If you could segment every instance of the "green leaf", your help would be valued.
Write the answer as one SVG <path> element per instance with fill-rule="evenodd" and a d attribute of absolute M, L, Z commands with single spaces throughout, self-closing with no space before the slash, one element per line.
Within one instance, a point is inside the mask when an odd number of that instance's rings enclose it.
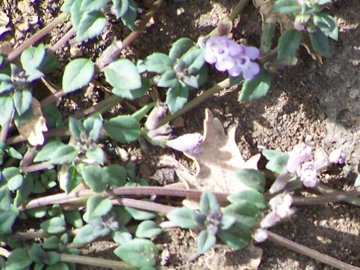
<path fill-rule="evenodd" d="M 80 9 L 82 0 L 74 0 L 74 1 L 70 8 L 70 15 L 71 23 L 75 30 L 78 31 L 78 26 L 79 28 L 80 21 L 84 13 L 80 11 L 82 10 Z"/>
<path fill-rule="evenodd" d="M 155 215 L 157 214 L 150 212 L 144 211 L 129 207 L 125 207 L 126 211 L 136 220 L 146 220 L 151 219 L 157 216 Z"/>
<path fill-rule="evenodd" d="M 261 37 L 261 45 L 260 47 L 262 52 L 264 53 L 268 53 L 271 49 L 272 42 L 275 34 L 276 27 L 276 23 L 272 22 L 263 22 L 263 29 Z"/>
<path fill-rule="evenodd" d="M 106 17 L 102 12 L 98 11 L 93 11 L 91 12 L 87 12 L 83 14 L 82 15 L 78 26 L 76 30 L 77 34 L 76 39 L 78 42 L 93 38 L 101 34 L 101 33 L 104 29 L 106 25 L 106 21 L 107 21 Z"/>
<path fill-rule="evenodd" d="M 82 12 L 87 11 L 97 11 L 105 8 L 105 7 L 110 0 L 82 0 L 81 3 L 81 10 Z"/>
<path fill-rule="evenodd" d="M 152 238 L 160 234 L 162 230 L 158 226 L 154 221 L 149 220 L 145 220 L 138 225 L 135 235 L 138 238 Z"/>
<path fill-rule="evenodd" d="M 98 146 L 92 146 L 92 147 L 86 151 L 86 155 L 87 159 L 89 159 L 93 164 L 94 162 L 99 164 L 102 165 L 104 164 L 106 157 L 105 159 L 105 154 L 103 150 Z"/>
<path fill-rule="evenodd" d="M 65 127 L 65 126 L 62 120 L 62 115 L 57 107 L 53 104 L 43 107 L 42 108 L 44 117 L 46 118 L 46 124 L 49 129 L 52 128 L 56 128 Z"/>
<path fill-rule="evenodd" d="M 208 232 L 207 230 L 202 230 L 198 236 L 197 237 L 197 249 L 199 253 L 204 253 L 208 251 L 216 242 L 216 237 Z"/>
<path fill-rule="evenodd" d="M 178 84 L 176 85 L 178 86 L 169 88 L 169 89 L 166 94 L 166 99 L 165 103 L 166 103 L 171 113 L 174 113 L 182 108 L 186 103 L 188 99 L 188 94 L 189 92 L 188 87 Z"/>
<path fill-rule="evenodd" d="M 189 73 L 193 74 L 198 71 L 202 68 L 205 62 L 204 57 L 204 50 L 195 46 L 191 48 L 181 57 L 181 60 L 185 62 L 188 70 L 192 72 Z"/>
<path fill-rule="evenodd" d="M 7 211 L 0 211 L 0 235 L 5 234 L 11 233 L 12 229 L 12 227 L 18 214 L 16 210 L 12 209 L 11 209 Z"/>
<path fill-rule="evenodd" d="M 129 115 L 123 115 L 112 118 L 105 122 L 104 127 L 109 136 L 115 140 L 121 143 L 128 143 L 136 140 L 140 137 L 141 133 L 141 129 L 140 125 L 137 120 L 133 117 Z"/>
<path fill-rule="evenodd" d="M 144 63 L 146 66 L 147 71 L 161 74 L 167 71 L 172 70 L 173 60 L 170 59 L 166 54 L 160 53 L 153 53 L 145 58 Z"/>
<path fill-rule="evenodd" d="M 266 158 L 268 161 L 266 165 L 266 168 L 271 171 L 276 173 L 279 174 L 283 173 L 286 168 L 289 156 L 287 154 L 280 151 L 274 150 L 270 150 L 264 149 L 262 152 L 262 153 Z"/>
<path fill-rule="evenodd" d="M 235 174 L 237 178 L 237 180 L 241 182 L 243 184 L 251 189 L 254 189 L 262 193 L 264 191 L 265 183 L 265 178 L 262 172 L 256 170 L 250 169 L 244 169 L 237 171 Z"/>
<path fill-rule="evenodd" d="M 137 15 L 137 7 L 136 3 L 132 0 L 128 0 L 129 3 L 128 8 L 126 12 L 121 18 L 123 24 L 131 30 L 134 30 L 135 28 L 135 22 Z"/>
<path fill-rule="evenodd" d="M 85 129 L 82 122 L 79 120 L 72 117 L 69 117 L 69 129 L 72 135 L 79 141 L 81 141 L 80 136 L 81 138 L 81 133 L 85 131 Z"/>
<path fill-rule="evenodd" d="M 177 208 L 171 211 L 167 214 L 167 218 L 172 222 L 178 226 L 182 228 L 189 229 L 197 227 L 197 223 L 195 217 L 195 212 L 192 210 L 185 207 L 181 207 L 183 208 Z"/>
<path fill-rule="evenodd" d="M 24 70 L 29 71 L 34 70 L 39 68 L 45 57 L 45 48 L 44 44 L 40 44 L 36 47 L 30 47 L 23 51 L 20 58 L 21 63 L 24 69 Z"/>
<path fill-rule="evenodd" d="M 174 42 L 169 52 L 169 57 L 174 61 L 179 58 L 192 47 L 194 46 L 194 42 L 190 39 L 185 37 L 183 37 Z"/>
<path fill-rule="evenodd" d="M 219 205 L 216 198 L 213 193 L 211 193 L 207 191 L 203 191 L 200 200 L 200 211 L 205 214 L 207 215 L 212 212 L 219 211 L 220 209 Z"/>
<path fill-rule="evenodd" d="M 243 228 L 238 224 L 236 223 L 228 229 L 226 230 L 220 230 L 217 235 L 221 240 L 224 243 L 231 248 L 236 249 L 242 249 L 248 246 L 251 240 L 251 238 L 250 231 Z"/>
<path fill-rule="evenodd" d="M 286 14 L 297 13 L 301 11 L 301 7 L 298 2 L 297 0 L 276 0 L 272 7 L 272 11 L 278 13 L 284 13 Z"/>
<path fill-rule="evenodd" d="M 61 217 L 54 217 L 41 223 L 40 226 L 46 233 L 52 234 L 56 234 L 64 232 L 66 229 L 66 224 L 65 220 Z"/>
<path fill-rule="evenodd" d="M 79 228 L 83 226 L 83 221 L 80 214 L 79 210 L 73 210 L 69 211 L 65 211 L 63 212 L 65 217 L 66 222 L 68 223 L 75 228 Z"/>
<path fill-rule="evenodd" d="M 76 0 L 65 0 L 62 5 L 60 10 L 63 12 L 69 13 L 71 8 L 71 7 Z"/>
<path fill-rule="evenodd" d="M 239 96 L 238 101 L 246 101 L 256 99 L 262 97 L 266 95 L 270 87 L 271 82 L 271 78 L 270 74 L 266 71 L 262 70 L 256 77 L 251 80 L 245 80 L 240 93 Z"/>
<path fill-rule="evenodd" d="M 157 254 L 158 256 L 159 251 L 155 244 L 148 240 L 142 239 L 134 239 L 127 242 L 115 249 L 114 252 L 119 258 L 128 263 L 136 267 L 142 268 L 145 267 L 150 267 L 155 266 L 156 262 Z"/>
<path fill-rule="evenodd" d="M 23 177 L 21 174 L 18 174 L 14 176 L 9 179 L 7 185 L 10 191 L 15 191 L 20 188 L 23 183 L 24 178 Z"/>
<path fill-rule="evenodd" d="M 14 110 L 14 106 L 13 99 L 11 96 L 0 96 L 0 109 L 1 107 L 0 114 L 0 124 L 2 127 L 8 123 L 9 122 Z"/>
<path fill-rule="evenodd" d="M 32 260 L 29 257 L 25 249 L 21 248 L 18 248 L 13 251 L 12 252 L 9 257 L 6 264 L 6 270 L 21 270 L 25 269 L 32 264 Z"/>
<path fill-rule="evenodd" d="M 84 58 L 79 58 L 74 60 L 73 60 L 67 64 L 65 68 L 64 73 L 62 80 L 62 84 L 63 90 L 66 93 L 72 92 L 85 86 L 90 82 L 93 76 L 94 72 L 94 65 L 90 59 Z"/>
<path fill-rule="evenodd" d="M 300 45 L 301 40 L 301 36 L 300 32 L 294 29 L 284 31 L 281 35 L 278 42 L 278 50 L 277 59 L 283 59 L 287 57 L 295 55 Z"/>
<path fill-rule="evenodd" d="M 57 249 L 60 243 L 60 239 L 56 236 L 55 235 L 51 236 L 45 239 L 42 245 L 43 248 L 46 249 L 52 250 L 53 249 Z"/>
<path fill-rule="evenodd" d="M 131 240 L 132 240 L 132 235 L 128 232 L 127 228 L 123 227 L 122 227 L 116 231 L 112 233 L 112 238 L 116 243 L 120 245 Z"/>
<path fill-rule="evenodd" d="M 113 205 L 111 200 L 100 196 L 92 196 L 87 200 L 86 207 L 86 211 L 83 217 L 86 222 L 89 224 L 90 220 L 98 218 L 103 216 L 110 212 L 110 209 L 111 211 Z"/>
<path fill-rule="evenodd" d="M 228 202 L 234 203 L 248 201 L 252 203 L 259 209 L 264 209 L 266 206 L 265 200 L 263 194 L 255 190 L 246 190 L 231 194 L 227 197 Z"/>
<path fill-rule="evenodd" d="M 235 217 L 237 221 L 243 228 L 250 229 L 256 225 L 256 219 L 259 213 L 259 209 L 253 203 L 246 201 L 241 201 L 239 202 L 230 204 L 223 209 L 223 214 L 228 215 Z"/>
<path fill-rule="evenodd" d="M 55 71 L 59 64 L 59 62 L 54 52 L 50 51 L 49 50 L 46 54 L 46 55 L 38 69 L 43 73 L 50 73 Z"/>
<path fill-rule="evenodd" d="M 16 159 L 20 159 L 19 160 L 23 158 L 21 153 L 16 150 L 15 148 L 11 147 L 9 147 L 6 151 L 9 156 Z"/>
<path fill-rule="evenodd" d="M 93 191 L 97 192 L 101 192 L 105 190 L 106 186 L 105 181 L 103 177 L 103 168 L 97 165 L 89 165 L 81 168 L 81 173 L 87 186 L 89 186 Z"/>
<path fill-rule="evenodd" d="M 44 146 L 42 148 L 35 156 L 33 161 L 36 162 L 41 162 L 50 160 L 53 154 L 58 148 L 66 146 L 65 144 L 60 141 L 56 140 L 54 140 L 49 142 Z"/>
<path fill-rule="evenodd" d="M 114 187 L 118 187 L 125 186 L 126 182 L 127 172 L 126 174 L 126 169 L 122 166 L 116 164 L 113 164 L 106 166 L 103 170 L 104 179 L 109 186 Z"/>
<path fill-rule="evenodd" d="M 48 260 L 47 253 L 37 244 L 33 244 L 27 251 L 27 253 L 30 259 L 35 262 L 38 263 L 43 263 L 48 264 Z"/>
<path fill-rule="evenodd" d="M 236 217 L 232 215 L 226 214 L 222 214 L 221 219 L 221 228 L 222 230 L 226 230 L 230 228 L 236 221 Z"/>
<path fill-rule="evenodd" d="M 316 52 L 322 56 L 326 57 L 330 57 L 330 48 L 329 41 L 325 34 L 318 28 L 317 28 L 315 32 L 310 32 L 309 34 L 312 47 L 314 50 Z"/>
<path fill-rule="evenodd" d="M 147 91 L 149 90 L 150 86 L 150 79 L 143 77 L 141 77 L 141 81 L 142 85 L 140 88 L 131 90 L 127 90 L 122 88 L 114 88 L 112 89 L 112 93 L 122 98 L 127 99 L 134 100 L 132 99 L 138 98 L 144 96 Z"/>
<path fill-rule="evenodd" d="M 77 156 L 77 154 L 76 150 L 73 146 L 67 145 L 63 145 L 58 147 L 57 148 L 53 153 L 53 154 L 50 159 L 50 162 L 53 164 L 69 164 L 73 162 Z"/>
<path fill-rule="evenodd" d="M 69 268 L 69 264 L 63 262 L 60 262 L 56 263 L 57 264 L 47 266 L 44 270 L 71 270 L 69 269 L 74 270 L 74 268 Z"/>
<path fill-rule="evenodd" d="M 176 87 L 177 83 L 178 83 L 177 79 L 176 74 L 173 70 L 167 70 L 167 71 L 163 73 L 160 77 L 157 82 L 157 86 L 162 87 Z"/>
<path fill-rule="evenodd" d="M 104 71 L 107 82 L 115 88 L 119 89 L 130 90 L 139 89 L 142 85 L 141 78 L 139 73 L 134 63 L 127 59 L 120 59 L 111 63 L 106 67 Z"/>
<path fill-rule="evenodd" d="M 129 7 L 129 1 L 127 0 L 112 0 L 113 6 L 114 12 L 115 10 L 115 15 L 117 20 L 123 16 L 124 15 L 125 15 Z"/>
<path fill-rule="evenodd" d="M 313 20 L 315 25 L 327 36 L 337 41 L 338 39 L 338 28 L 335 19 L 330 15 L 326 13 L 318 13 L 313 16 Z"/>
<path fill-rule="evenodd" d="M 82 244 L 86 244 L 91 242 L 95 240 L 98 236 L 94 233 L 94 229 L 92 225 L 88 224 L 79 229 L 76 234 L 73 240 L 73 243 Z"/>
<path fill-rule="evenodd" d="M 16 91 L 13 95 L 13 102 L 15 107 L 18 114 L 21 115 L 27 111 L 31 106 L 32 102 L 32 95 L 30 91 L 25 89 L 24 90 Z"/>
<path fill-rule="evenodd" d="M 103 120 L 100 113 L 95 115 L 93 115 L 84 120 L 83 124 L 86 131 L 90 138 L 92 138 L 93 141 L 97 141 L 99 138 L 101 134 L 102 130 Z"/>

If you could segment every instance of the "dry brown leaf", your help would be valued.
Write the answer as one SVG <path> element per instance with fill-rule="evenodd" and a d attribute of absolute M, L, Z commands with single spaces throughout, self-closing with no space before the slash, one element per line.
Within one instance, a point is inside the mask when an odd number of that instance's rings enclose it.
<path fill-rule="evenodd" d="M 259 156 L 251 159 L 250 163 L 245 162 L 241 154 L 235 141 L 236 126 L 230 130 L 227 136 L 219 119 L 213 117 L 212 113 L 207 109 L 205 113 L 203 141 L 199 147 L 196 155 L 186 153 L 186 155 L 194 161 L 196 169 L 195 174 L 191 174 L 187 171 L 183 170 L 176 170 L 180 178 L 199 190 L 207 190 L 213 192 L 220 192 L 231 193 L 248 188 L 239 182 L 234 175 L 235 172 L 241 169 L 248 168 L 256 168 L 257 161 L 255 159 L 261 157 Z"/>
<path fill-rule="evenodd" d="M 32 100 L 32 115 L 24 124 L 16 126 L 20 134 L 23 138 L 27 139 L 30 144 L 34 146 L 39 145 L 43 145 L 44 141 L 44 137 L 43 132 L 47 131 L 46 120 L 43 116 L 41 109 L 41 106 L 39 101 L 34 98 Z"/>

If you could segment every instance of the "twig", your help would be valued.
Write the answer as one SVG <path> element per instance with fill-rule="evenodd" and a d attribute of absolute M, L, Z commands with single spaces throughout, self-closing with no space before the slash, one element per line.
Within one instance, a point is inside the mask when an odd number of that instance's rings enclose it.
<path fill-rule="evenodd" d="M 9 62 L 11 62 L 15 60 L 25 49 L 33 45 L 34 44 L 46 35 L 49 34 L 52 29 L 56 27 L 59 23 L 63 21 L 67 18 L 67 14 L 66 13 L 62 13 L 57 17 L 50 23 L 27 40 L 24 41 L 21 45 L 16 48 L 9 54 L 7 58 Z"/>
<path fill-rule="evenodd" d="M 44 136 L 47 138 L 57 136 L 69 136 L 71 135 L 69 130 L 66 128 L 56 128 L 44 133 Z M 8 144 L 16 144 L 21 143 L 27 141 L 27 138 L 22 137 L 21 135 L 13 137 L 12 137 L 8 139 Z"/>
<path fill-rule="evenodd" d="M 64 262 L 80 264 L 88 265 L 96 267 L 103 267 L 112 269 L 129 270 L 134 270 L 137 269 L 133 267 L 124 262 L 100 258 L 96 258 L 87 256 L 77 255 L 64 254 L 60 254 L 60 261 Z"/>
<path fill-rule="evenodd" d="M 134 208 L 142 210 L 165 214 L 176 208 L 171 206 L 166 205 L 147 201 L 139 200 L 127 198 L 118 198 L 113 201 L 117 202 L 120 205 Z"/>
<path fill-rule="evenodd" d="M 331 202 L 347 201 L 348 200 L 360 196 L 360 190 L 350 190 L 352 191 L 348 191 L 340 192 L 342 191 L 337 192 L 333 192 L 329 194 L 316 196 L 317 197 L 293 197 L 293 204 L 296 205 L 312 205 L 323 204 Z"/>
<path fill-rule="evenodd" d="M 55 52 L 59 49 L 66 44 L 66 42 L 72 38 L 75 34 L 76 33 L 75 29 L 71 28 L 65 35 L 52 46 L 48 49 L 51 51 Z"/>
<path fill-rule="evenodd" d="M 20 168 L 21 173 L 25 173 L 36 172 L 42 170 L 51 169 L 55 166 L 54 165 L 47 161 L 48 162 L 37 163 L 39 164 L 34 164 L 29 166 L 25 166 Z"/>
<path fill-rule="evenodd" d="M 269 240 L 277 244 L 287 248 L 298 253 L 309 257 L 320 262 L 342 270 L 360 270 L 360 268 L 346 263 L 336 259 L 328 255 L 322 253 L 318 251 L 299 244 L 295 242 L 281 236 L 275 233 L 268 231 L 267 230 L 268 238 Z"/>
<path fill-rule="evenodd" d="M 31 200 L 26 204 L 19 207 L 19 210 L 23 211 L 29 209 L 50 205 L 54 204 L 58 204 L 73 203 L 79 200 L 85 199 L 96 194 L 101 196 L 108 197 L 120 196 L 129 195 L 137 196 L 146 195 L 148 196 L 153 195 L 159 195 L 177 197 L 186 197 L 195 199 L 201 197 L 201 191 L 197 190 L 192 190 L 178 189 L 159 187 L 150 186 L 146 187 L 121 187 L 115 189 L 110 192 L 96 193 L 90 190 L 82 190 L 68 194 L 64 193 L 56 194 L 43 197 Z M 218 199 L 224 201 L 228 194 L 224 193 L 214 193 Z"/>

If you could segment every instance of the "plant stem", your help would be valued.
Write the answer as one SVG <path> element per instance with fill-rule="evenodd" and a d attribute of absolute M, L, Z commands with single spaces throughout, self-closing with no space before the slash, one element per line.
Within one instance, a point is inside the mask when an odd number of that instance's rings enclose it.
<path fill-rule="evenodd" d="M 54 165 L 47 161 L 48 162 L 37 163 L 39 164 L 34 164 L 29 166 L 25 166 L 20 168 L 21 173 L 27 173 L 34 172 L 47 169 L 51 169 L 55 166 Z"/>
<path fill-rule="evenodd" d="M 147 201 L 139 200 L 127 198 L 116 198 L 116 199 L 112 201 L 119 204 L 117 205 L 120 205 L 138 209 L 148 211 L 165 214 L 169 213 L 169 212 L 177 207 L 175 207 L 170 206 L 166 205 Z"/>
<path fill-rule="evenodd" d="M 55 52 L 59 49 L 66 44 L 66 42 L 72 38 L 75 34 L 76 33 L 75 29 L 71 28 L 65 35 L 52 46 L 48 49 L 51 51 Z"/>
<path fill-rule="evenodd" d="M 323 184 L 318 184 L 317 186 L 316 184 L 315 190 L 323 194 L 331 194 L 335 192 L 337 192 L 338 191 L 334 189 L 327 186 Z M 360 198 L 358 198 L 355 196 L 356 197 L 348 198 L 344 199 L 344 202 L 345 201 L 356 206 L 360 206 Z"/>
<path fill-rule="evenodd" d="M 299 244 L 272 232 L 268 231 L 267 230 L 268 238 L 269 240 L 288 249 L 298 253 L 309 257 L 320 262 L 342 270 L 360 270 L 360 268 L 346 263 L 329 256 L 318 251 Z"/>
<path fill-rule="evenodd" d="M 207 90 L 202 94 L 193 99 L 189 102 L 181 109 L 173 114 L 165 116 L 165 117 L 160 120 L 159 126 L 161 126 L 173 120 L 181 115 L 182 115 L 195 107 L 218 92 L 230 86 L 230 79 L 228 78 L 222 81 L 223 82 L 218 83 L 209 89 Z"/>
<path fill-rule="evenodd" d="M 60 15 L 55 18 L 52 22 L 47 25 L 42 29 L 36 33 L 31 37 L 27 40 L 24 41 L 21 45 L 16 48 L 9 54 L 7 58 L 9 62 L 11 62 L 15 60 L 25 49 L 33 45 L 34 44 L 46 35 L 50 33 L 50 31 L 54 28 L 60 23 L 66 19 L 68 15 L 65 13 L 61 13 Z"/>
<path fill-rule="evenodd" d="M 323 204 L 331 202 L 347 201 L 360 196 L 360 190 L 350 190 L 352 191 L 348 191 L 340 192 L 336 191 L 328 194 L 316 196 L 317 197 L 293 197 L 293 204 L 296 205 L 312 205 Z"/>
<path fill-rule="evenodd" d="M 232 11 L 230 15 L 228 16 L 231 21 L 234 21 L 237 17 L 242 11 L 247 4 L 248 4 L 249 0 L 240 0 L 235 6 Z"/>
<path fill-rule="evenodd" d="M 127 195 L 140 196 L 149 195 L 147 196 L 155 195 L 159 195 L 177 197 L 186 197 L 194 199 L 200 198 L 202 192 L 198 190 L 190 190 L 169 188 L 150 186 L 145 187 L 122 187 L 114 189 L 110 192 L 96 193 L 90 190 L 82 190 L 68 194 L 64 193 L 56 194 L 43 197 L 31 200 L 26 204 L 19 207 L 19 210 L 23 211 L 29 209 L 55 204 L 73 203 L 79 200 L 82 200 L 96 194 L 106 197 L 122 196 Z M 224 201 L 228 194 L 224 193 L 214 193 L 220 201 Z M 142 202 L 146 203 L 146 201 L 138 201 Z"/>
<path fill-rule="evenodd" d="M 71 135 L 69 130 L 66 128 L 56 128 L 44 133 L 44 136 L 47 138 L 57 136 L 69 136 Z M 21 143 L 27 141 L 27 138 L 25 138 L 20 135 L 14 137 L 12 137 L 8 139 L 8 144 L 16 144 Z"/>
<path fill-rule="evenodd" d="M 154 1 L 151 8 L 150 9 L 144 16 L 133 32 L 132 32 L 121 42 L 119 41 L 114 43 L 109 46 L 99 58 L 96 63 L 96 64 L 100 70 L 101 70 L 116 58 L 120 53 L 122 49 L 128 46 L 142 33 L 150 19 L 154 16 L 155 13 L 161 5 L 162 4 L 162 0 L 157 0 L 155 1 Z"/>
<path fill-rule="evenodd" d="M 95 258 L 87 256 L 77 255 L 66 254 L 62 253 L 64 254 L 60 254 L 60 261 L 64 262 L 80 264 L 89 265 L 95 267 L 103 267 L 113 269 L 130 270 L 134 270 L 137 269 L 133 267 L 125 263 L 125 262 L 106 259 L 100 258 Z"/>

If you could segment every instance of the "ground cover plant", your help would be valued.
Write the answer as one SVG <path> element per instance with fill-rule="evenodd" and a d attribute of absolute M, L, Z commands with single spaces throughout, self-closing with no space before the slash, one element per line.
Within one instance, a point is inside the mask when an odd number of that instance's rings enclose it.
<path fill-rule="evenodd" d="M 261 261 L 261 242 L 270 241 L 339 269 L 360 269 L 356 266 L 291 241 L 272 231 L 274 226 L 295 216 L 297 205 L 318 205 L 341 201 L 357 206 L 359 178 L 352 179 L 351 191 L 341 191 L 319 182 L 324 171 L 342 167 L 346 158 L 346 147 L 341 145 L 326 152 L 302 142 L 285 151 L 263 147 L 245 159 L 235 140 L 236 126 L 225 132 L 223 123 L 213 115 L 211 106 L 198 113 L 205 114 L 202 130 L 174 132 L 174 121 L 188 112 L 194 112 L 214 95 L 228 88 L 236 89 L 238 105 L 258 102 L 259 98 L 266 99 L 275 75 L 300 62 L 299 50 L 303 47 L 314 61 L 324 62 L 331 57 L 330 40 L 338 41 L 338 25 L 330 12 L 333 4 L 331 0 L 308 1 L 287 0 L 253 1 L 262 17 L 257 23 L 263 27 L 258 46 L 244 44 L 235 39 L 236 19 L 251 3 L 245 0 L 235 1 L 231 13 L 218 22 L 217 26 L 195 40 L 185 36 L 179 36 L 163 51 L 149 51 L 142 58 L 126 57 L 121 53 L 142 37 L 150 21 L 155 18 L 165 3 L 158 0 L 149 3 L 123 0 L 67 0 L 62 3 L 58 16 L 42 29 L 31 34 L 13 49 L 4 50 L 0 59 L 1 151 L 0 223 L 1 251 L 0 264 L 3 269 L 75 269 L 81 264 L 107 268 L 126 269 L 153 269 L 165 267 L 169 259 L 165 249 L 159 248 L 158 239 L 165 230 L 191 229 L 196 239 L 197 249 L 189 261 L 195 261 L 219 244 L 228 246 L 230 250 L 251 251 L 254 258 L 236 266 L 257 269 Z M 136 165 L 130 161 L 123 162 L 113 158 L 105 142 L 122 146 L 175 150 L 192 160 L 195 169 L 191 171 L 172 157 L 160 161 L 175 168 L 179 182 L 172 185 L 158 186 L 138 173 Z M 97 41 L 111 19 L 129 29 L 129 36 L 108 44 L 93 58 L 82 56 L 59 61 L 56 52 L 69 43 L 82 45 Z M 70 96 L 79 98 L 92 83 L 104 85 L 107 94 L 95 104 L 72 113 L 64 112 L 58 102 Z M 85 246 L 103 239 L 111 240 L 115 245 L 112 251 L 118 260 L 89 257 L 81 254 Z M 68 20 L 72 26 L 51 45 L 43 42 L 43 37 Z M 126 104 L 127 108 L 108 113 L 118 103 Z M 48 78 L 60 77 L 58 85 L 49 83 Z M 8 23 L 5 19 L 2 35 L 8 35 Z M 318 195 L 311 197 L 303 196 L 302 190 Z M 45 85 L 47 95 L 38 90 L 41 84 Z M 179 5 L 169 0 L 166 5 Z"/>

